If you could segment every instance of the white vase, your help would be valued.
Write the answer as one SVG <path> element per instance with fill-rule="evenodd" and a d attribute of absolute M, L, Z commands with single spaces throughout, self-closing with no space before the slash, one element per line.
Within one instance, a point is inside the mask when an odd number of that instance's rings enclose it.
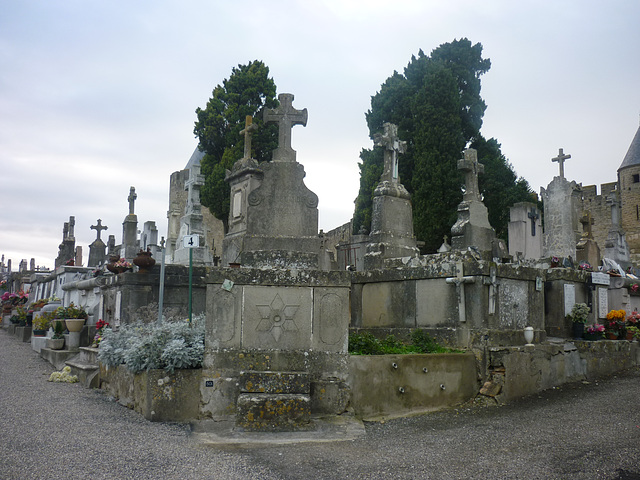
<path fill-rule="evenodd" d="M 534 328 L 529 326 L 524 329 L 524 334 L 526 345 L 533 345 L 534 333 Z"/>

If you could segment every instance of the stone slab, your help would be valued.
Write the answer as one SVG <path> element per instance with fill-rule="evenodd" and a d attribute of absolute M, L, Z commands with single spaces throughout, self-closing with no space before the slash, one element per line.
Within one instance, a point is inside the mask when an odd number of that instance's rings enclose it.
<path fill-rule="evenodd" d="M 284 372 L 262 371 L 245 371 L 240 373 L 239 385 L 240 391 L 244 393 L 288 394 L 309 394 L 310 390 L 309 379 L 309 375 L 304 372 Z"/>
<path fill-rule="evenodd" d="M 293 431 L 311 428 L 311 401 L 309 395 L 295 394 L 280 394 L 276 395 L 243 393 L 239 396 L 237 401 L 236 426 L 250 431 L 274 432 L 281 431 Z"/>

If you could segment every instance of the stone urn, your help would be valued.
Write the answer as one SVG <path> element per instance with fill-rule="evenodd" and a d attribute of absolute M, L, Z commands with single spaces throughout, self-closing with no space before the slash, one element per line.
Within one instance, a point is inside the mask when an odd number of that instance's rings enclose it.
<path fill-rule="evenodd" d="M 64 346 L 65 339 L 63 338 L 59 339 L 47 338 L 46 342 L 46 346 L 48 349 L 57 350 L 61 350 Z"/>
<path fill-rule="evenodd" d="M 81 332 L 85 322 L 85 319 L 65 319 L 66 328 L 67 328 L 70 333 L 73 332 Z"/>
<path fill-rule="evenodd" d="M 140 251 L 137 256 L 132 261 L 139 269 L 139 273 L 148 273 L 151 268 L 155 265 L 156 261 L 152 256 L 149 250 L 145 251 L 141 250 Z"/>

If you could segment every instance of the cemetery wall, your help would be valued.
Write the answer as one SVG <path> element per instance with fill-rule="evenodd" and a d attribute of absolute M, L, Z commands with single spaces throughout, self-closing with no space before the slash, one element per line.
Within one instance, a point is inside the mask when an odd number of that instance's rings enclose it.
<path fill-rule="evenodd" d="M 598 245 L 602 254 L 604 254 L 605 242 L 612 224 L 611 219 L 611 206 L 607 204 L 606 200 L 608 195 L 617 188 L 617 182 L 600 184 L 600 194 L 597 193 L 598 187 L 595 185 L 586 186 L 582 187 L 582 209 L 591 213 L 594 222 L 592 226 L 592 232 L 594 239 Z"/>

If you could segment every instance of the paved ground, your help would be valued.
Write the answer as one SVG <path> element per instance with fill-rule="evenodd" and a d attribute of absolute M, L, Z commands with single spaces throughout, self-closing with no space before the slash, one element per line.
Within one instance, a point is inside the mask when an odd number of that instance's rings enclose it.
<path fill-rule="evenodd" d="M 640 480 L 640 371 L 636 370 L 598 383 L 568 385 L 503 407 L 487 408 L 465 408 L 382 423 L 366 423 L 364 435 L 354 440 L 322 443 L 203 446 L 193 440 L 186 425 L 153 423 L 112 401 L 103 392 L 84 389 L 77 384 L 58 384 L 46 382 L 53 368 L 30 348 L 2 330 L 0 336 L 0 480 L 25 479 L 324 479 L 603 479 Z"/>

